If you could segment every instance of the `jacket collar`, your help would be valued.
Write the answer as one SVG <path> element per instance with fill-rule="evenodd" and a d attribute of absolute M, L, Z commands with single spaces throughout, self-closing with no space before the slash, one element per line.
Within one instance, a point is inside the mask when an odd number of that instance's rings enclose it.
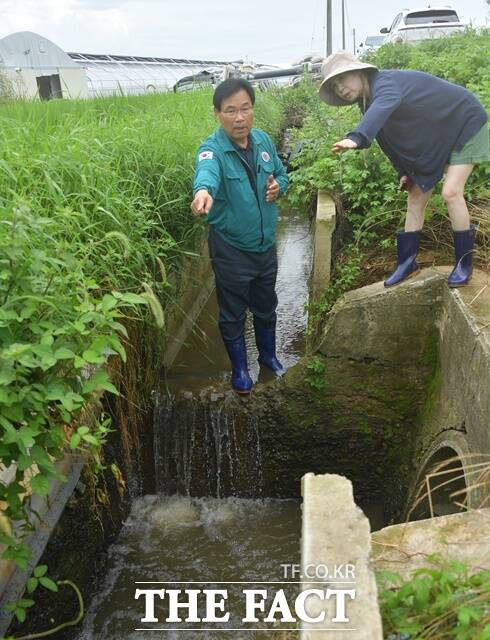
<path fill-rule="evenodd" d="M 221 148 L 226 152 L 233 152 L 237 150 L 221 126 L 216 132 L 217 139 Z M 250 134 L 253 144 L 256 146 L 261 144 L 261 141 L 260 137 L 257 133 L 255 128 L 251 128 Z"/>

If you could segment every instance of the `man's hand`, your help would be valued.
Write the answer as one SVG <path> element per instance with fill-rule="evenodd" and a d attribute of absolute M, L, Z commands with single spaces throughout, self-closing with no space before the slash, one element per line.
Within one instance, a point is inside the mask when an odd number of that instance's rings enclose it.
<path fill-rule="evenodd" d="M 280 189 L 279 185 L 272 174 L 268 178 L 267 182 L 266 201 L 269 202 L 276 200 L 279 195 Z"/>
<path fill-rule="evenodd" d="M 347 138 L 333 144 L 330 150 L 334 153 L 342 152 L 346 150 L 352 149 L 356 149 L 358 147 L 357 143 L 352 140 Z"/>
<path fill-rule="evenodd" d="M 197 216 L 204 215 L 208 214 L 212 207 L 213 203 L 213 199 L 206 189 L 202 189 L 197 191 L 192 202 L 191 207 L 193 214 Z"/>
<path fill-rule="evenodd" d="M 400 178 L 399 187 L 400 191 L 410 191 L 414 185 L 414 181 L 408 176 L 405 175 Z"/>

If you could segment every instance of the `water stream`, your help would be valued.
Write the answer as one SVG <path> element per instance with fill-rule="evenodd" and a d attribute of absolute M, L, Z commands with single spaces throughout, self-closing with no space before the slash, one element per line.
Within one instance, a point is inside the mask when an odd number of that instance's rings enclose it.
<path fill-rule="evenodd" d="M 308 287 L 312 261 L 313 242 L 309 219 L 292 213 L 284 213 L 279 220 L 278 229 L 277 249 L 279 266 L 276 289 L 278 296 L 277 323 L 278 356 L 286 368 L 294 365 L 304 352 L 304 339 L 307 317 L 305 306 L 309 293 Z M 229 388 L 229 362 L 221 340 L 217 324 L 218 311 L 216 297 L 214 292 L 203 310 L 193 330 L 178 355 L 167 378 L 167 383 L 170 393 L 178 394 L 183 392 L 197 394 L 205 389 L 214 388 L 220 389 Z M 246 334 L 249 368 L 252 378 L 259 381 L 271 380 L 271 374 L 263 368 L 259 369 L 251 319 L 249 316 L 246 327 Z"/>
<path fill-rule="evenodd" d="M 176 496 L 168 497 L 146 496 L 135 501 L 130 515 L 117 541 L 109 550 L 109 570 L 104 582 L 90 605 L 79 640 L 136 640 L 149 635 L 153 638 L 200 640 L 265 637 L 252 632 L 183 631 L 187 628 L 243 628 L 244 599 L 242 589 L 268 587 L 252 581 L 284 581 L 281 564 L 299 564 L 300 508 L 296 501 L 195 498 Z M 164 623 L 168 613 L 167 600 L 158 601 L 154 611 L 159 624 L 142 623 L 144 600 L 135 601 L 135 589 L 139 588 L 226 589 L 228 593 L 227 609 L 232 615 L 226 624 L 208 624 Z M 176 631 L 144 633 L 135 629 L 147 628 L 172 629 Z M 137 585 L 135 582 L 158 581 L 166 584 Z M 296 592 L 296 586 L 290 585 L 291 594 Z M 239 581 L 251 584 L 230 584 Z M 289 633 L 288 638 L 294 638 L 296 634 Z M 198 611 L 204 616 L 202 605 Z M 280 588 L 289 588 L 281 583 Z"/>
<path fill-rule="evenodd" d="M 300 563 L 300 506 L 297 501 L 262 499 L 261 454 L 259 426 L 253 415 L 249 416 L 244 441 L 237 438 L 233 403 L 237 401 L 229 390 L 229 365 L 216 324 L 217 306 L 214 294 L 208 302 L 168 376 L 165 387 L 157 392 L 154 422 L 156 487 L 158 494 L 137 499 L 116 543 L 109 550 L 108 571 L 89 607 L 79 640 L 130 640 L 149 635 L 135 629 L 146 626 L 140 621 L 144 611 L 144 602 L 135 600 L 136 581 L 196 582 L 283 581 L 281 564 Z M 286 367 L 296 363 L 303 353 L 309 278 L 312 254 L 312 238 L 309 221 L 293 214 L 284 214 L 279 221 L 278 236 L 279 269 L 277 287 L 279 300 L 277 334 L 278 356 Z M 253 631 L 183 631 L 187 624 L 179 623 L 177 631 L 153 632 L 152 637 L 198 639 L 269 637 Z M 243 603 L 242 584 L 228 587 L 231 618 L 227 627 L 242 626 Z M 251 376 L 258 382 L 270 379 L 270 374 L 259 369 L 251 322 L 247 322 L 247 339 Z M 171 628 L 172 624 L 163 624 L 167 612 L 165 599 L 156 605 L 155 612 L 161 622 L 146 627 Z M 197 477 L 200 491 L 192 490 Z M 149 585 L 156 589 L 169 585 Z"/>

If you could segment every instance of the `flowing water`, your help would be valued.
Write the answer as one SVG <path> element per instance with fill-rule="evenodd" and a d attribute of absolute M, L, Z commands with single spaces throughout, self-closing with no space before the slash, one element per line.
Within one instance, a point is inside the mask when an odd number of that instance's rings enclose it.
<path fill-rule="evenodd" d="M 224 497 L 228 496 L 253 497 L 263 497 L 261 449 L 258 420 L 253 413 L 245 415 L 246 424 L 239 428 L 237 410 L 233 391 L 222 394 L 213 394 L 200 398 L 183 396 L 175 398 L 165 396 L 157 401 L 155 412 L 154 452 L 155 462 L 155 480 L 157 493 Z"/>
<path fill-rule="evenodd" d="M 79 640 L 140 640 L 144 637 L 190 640 L 267 637 L 250 631 L 183 631 L 187 628 L 242 628 L 245 613 L 243 589 L 287 589 L 281 564 L 299 564 L 300 508 L 296 501 L 195 498 L 179 496 L 166 497 L 146 496 L 135 501 L 130 515 L 117 541 L 109 550 L 109 573 L 91 604 Z M 135 600 L 136 588 L 226 589 L 228 597 L 225 611 L 233 613 L 226 624 L 164 623 L 168 613 L 167 599 L 158 601 L 154 611 L 159 623 L 141 623 L 145 610 L 143 597 Z M 179 629 L 177 630 L 146 633 L 137 629 Z M 292 600 L 297 587 L 290 584 L 288 602 Z M 275 581 L 274 585 L 257 584 L 253 582 Z M 134 584 L 153 581 L 167 584 Z M 288 633 L 288 638 L 294 638 L 296 634 Z M 200 605 L 200 616 L 205 616 Z M 181 611 L 184 619 L 187 611 Z"/>
<path fill-rule="evenodd" d="M 253 415 L 249 417 L 245 442 L 237 440 L 234 413 L 229 402 L 229 364 L 218 332 L 216 298 L 212 295 L 191 335 L 179 354 L 166 382 L 166 389 L 158 391 L 154 418 L 156 487 L 158 494 L 137 499 L 116 543 L 109 550 L 108 571 L 89 607 L 79 640 L 131 640 L 148 636 L 161 638 L 210 639 L 269 637 L 270 632 L 242 631 L 183 631 L 187 627 L 211 628 L 212 624 L 164 623 L 168 611 L 166 598 L 156 603 L 155 612 L 158 623 L 142 623 L 145 598 L 135 599 L 136 588 L 189 588 L 188 582 L 200 582 L 191 588 L 206 589 L 217 583 L 228 583 L 213 587 L 228 589 L 229 628 L 243 628 L 244 588 L 268 588 L 264 585 L 228 584 L 232 582 L 279 582 L 284 579 L 282 564 L 297 564 L 300 560 L 300 505 L 297 501 L 262 499 L 261 456 L 259 425 Z M 307 219 L 289 214 L 280 219 L 278 231 L 278 320 L 277 329 L 278 356 L 287 368 L 296 363 L 303 353 L 309 278 L 312 254 L 312 237 Z M 251 375 L 256 381 L 267 380 L 271 375 L 259 370 L 251 323 L 247 323 L 247 340 Z M 196 476 L 199 480 L 200 497 L 190 497 Z M 296 586 L 276 584 L 270 587 L 296 591 Z M 167 584 L 138 585 L 134 583 L 153 581 Z M 140 628 L 168 629 L 145 633 Z M 288 632 L 287 637 L 292 640 L 297 634 Z"/>
<path fill-rule="evenodd" d="M 289 213 L 280 217 L 278 225 L 277 249 L 279 266 L 276 289 L 278 296 L 277 321 L 277 336 L 278 356 L 284 366 L 289 367 L 295 364 L 304 353 L 307 316 L 305 308 L 308 298 L 313 246 L 309 221 L 303 216 L 299 216 Z M 222 343 L 217 324 L 218 311 L 216 297 L 213 293 L 203 311 L 188 339 L 180 351 L 167 378 L 168 390 L 175 394 L 183 392 L 197 394 L 204 389 L 229 387 L 229 361 Z M 271 375 L 266 369 L 259 369 L 251 319 L 249 316 L 246 327 L 246 338 L 250 373 L 253 379 L 260 381 L 270 379 Z"/>

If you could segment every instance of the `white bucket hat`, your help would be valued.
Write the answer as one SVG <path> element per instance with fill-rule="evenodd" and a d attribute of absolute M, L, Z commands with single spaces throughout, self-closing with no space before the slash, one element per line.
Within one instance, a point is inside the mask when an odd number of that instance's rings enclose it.
<path fill-rule="evenodd" d="M 338 96 L 334 91 L 330 85 L 330 81 L 335 77 L 347 72 L 363 70 L 369 69 L 378 70 L 377 66 L 370 64 L 361 62 L 353 55 L 347 51 L 342 50 L 331 55 L 323 61 L 321 72 L 324 77 L 319 89 L 320 98 L 327 103 L 334 106 L 345 106 L 351 104 Z"/>

